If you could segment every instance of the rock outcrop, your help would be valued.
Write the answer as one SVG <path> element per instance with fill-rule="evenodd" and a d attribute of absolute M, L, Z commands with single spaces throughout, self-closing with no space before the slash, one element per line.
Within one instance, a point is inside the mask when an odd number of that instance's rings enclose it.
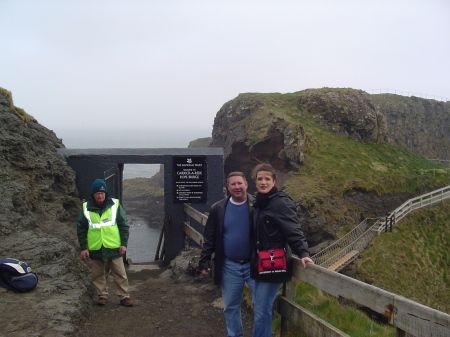
<path fill-rule="evenodd" d="M 53 132 L 40 125 L 37 121 L 20 109 L 13 105 L 10 93 L 0 87 L 0 193 L 2 197 L 0 212 L 0 257 L 9 257 L 25 261 L 40 276 L 37 288 L 26 294 L 15 293 L 0 287 L 1 298 L 0 305 L 0 330 L 2 335 L 15 336 L 52 336 L 73 335 L 80 323 L 85 317 L 92 302 L 89 295 L 90 279 L 86 265 L 80 261 L 76 238 L 76 220 L 81 204 L 77 196 L 74 173 L 62 159 L 56 149 L 64 146 Z"/>
<path fill-rule="evenodd" d="M 300 109 L 308 111 L 318 123 L 324 125 L 332 131 L 355 139 L 362 142 L 388 142 L 388 135 L 386 119 L 383 110 L 373 102 L 370 95 L 360 90 L 338 89 L 324 89 L 322 90 L 306 90 L 299 96 L 298 105 Z"/>
<path fill-rule="evenodd" d="M 407 97 L 391 94 L 378 94 L 372 96 L 372 100 L 385 111 L 388 128 L 390 143 L 397 146 L 405 147 L 411 151 L 419 154 L 428 159 L 450 160 L 450 102 L 442 102 L 434 100 L 415 97 Z"/>
<path fill-rule="evenodd" d="M 255 164 L 264 161 L 270 162 L 280 173 L 280 182 L 290 175 L 292 169 L 299 167 L 303 160 L 306 147 L 307 135 L 304 128 L 290 121 L 289 114 L 297 114 L 308 113 L 320 124 L 335 132 L 355 139 L 362 142 L 385 142 L 389 141 L 386 119 L 382 109 L 372 101 L 370 95 L 360 90 L 346 89 L 320 89 L 318 90 L 307 90 L 293 94 L 281 100 L 262 94 L 242 94 L 225 104 L 218 112 L 215 119 L 212 134 L 213 138 L 210 147 L 224 147 L 224 154 L 225 172 L 231 172 L 234 168 L 242 171 L 248 175 Z M 263 126 L 270 121 L 270 128 Z M 276 114 L 281 108 L 282 114 Z"/>

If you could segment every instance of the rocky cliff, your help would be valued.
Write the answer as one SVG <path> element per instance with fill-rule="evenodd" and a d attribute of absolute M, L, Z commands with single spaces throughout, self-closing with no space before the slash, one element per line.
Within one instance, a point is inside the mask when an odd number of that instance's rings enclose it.
<path fill-rule="evenodd" d="M 389 140 L 391 144 L 404 147 L 429 159 L 433 159 L 450 160 L 450 102 L 442 102 L 434 100 L 415 97 L 407 97 L 391 94 L 378 94 L 371 97 L 373 102 L 384 110 L 388 127 Z"/>
<path fill-rule="evenodd" d="M 15 293 L 0 287 L 1 300 L 0 305 L 1 316 L 0 321 L 1 335 L 16 336 L 51 336 L 72 335 L 83 318 L 87 313 L 91 303 L 89 292 L 90 279 L 86 265 L 80 261 L 76 238 L 76 219 L 81 205 L 77 195 L 74 173 L 57 153 L 56 149 L 64 146 L 52 131 L 45 128 L 22 110 L 14 106 L 9 92 L 0 88 L 0 193 L 2 197 L 0 212 L 0 257 L 16 258 L 29 264 L 32 269 L 38 273 L 39 283 L 36 289 L 29 293 L 23 294 Z"/>
<path fill-rule="evenodd" d="M 269 162 L 284 176 L 289 175 L 293 168 L 299 168 L 304 158 L 308 136 L 304 127 L 295 122 L 295 115 L 310 114 L 316 122 L 335 132 L 362 142 L 389 142 L 386 118 L 383 110 L 371 100 L 370 95 L 360 90 L 346 89 L 321 89 L 319 90 L 309 90 L 287 95 L 242 94 L 227 103 L 219 110 L 214 121 L 211 147 L 224 147 L 225 172 L 229 172 L 234 168 L 238 167 L 247 174 L 256 163 L 263 161 Z"/>

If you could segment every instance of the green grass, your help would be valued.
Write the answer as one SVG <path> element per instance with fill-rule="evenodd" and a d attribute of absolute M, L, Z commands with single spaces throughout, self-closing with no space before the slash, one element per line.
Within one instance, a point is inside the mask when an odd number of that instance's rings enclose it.
<path fill-rule="evenodd" d="M 385 233 L 374 239 L 369 247 L 357 261 L 358 269 L 358 279 L 375 286 L 400 295 L 440 311 L 450 314 L 450 208 L 450 201 L 445 201 L 435 206 L 413 211 L 395 225 L 392 232 Z"/>
<path fill-rule="evenodd" d="M 0 87 L 0 95 L 1 95 L 5 96 L 9 104 L 9 106 L 10 110 L 14 113 L 21 119 L 25 122 L 36 121 L 34 117 L 26 113 L 24 110 L 13 105 L 12 96 L 11 92 L 5 89 Z"/>
<path fill-rule="evenodd" d="M 160 197 L 164 196 L 164 182 L 163 171 L 159 170 L 153 177 L 149 178 L 141 178 L 125 179 L 123 182 L 124 198 L 129 199 L 134 199 L 141 200 L 145 203 L 145 196 L 153 196 Z"/>
<path fill-rule="evenodd" d="M 316 288 L 304 282 L 297 281 L 296 298 L 296 303 L 315 315 L 319 317 L 343 332 L 353 337 L 366 337 L 370 336 L 377 337 L 396 337 L 396 331 L 394 327 L 389 325 L 379 324 L 375 322 L 357 308 L 342 304 L 335 298 L 328 295 Z M 308 337 L 302 332 L 301 327 L 292 329 L 286 337 Z M 273 330 L 277 332 L 275 336 L 279 336 L 281 317 L 276 313 L 273 325 Z"/>
<path fill-rule="evenodd" d="M 190 148 L 195 148 L 202 147 L 206 148 L 207 147 L 211 144 L 212 140 L 212 137 L 206 137 L 202 138 L 199 138 L 190 142 L 188 146 Z"/>

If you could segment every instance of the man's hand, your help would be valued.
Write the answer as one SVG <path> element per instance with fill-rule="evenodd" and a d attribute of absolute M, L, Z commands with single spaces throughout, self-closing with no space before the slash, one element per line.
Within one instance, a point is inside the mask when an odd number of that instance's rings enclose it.
<path fill-rule="evenodd" d="M 81 251 L 80 255 L 83 260 L 85 260 L 89 258 L 89 252 L 88 250 L 85 250 Z"/>
<path fill-rule="evenodd" d="M 119 254 L 120 254 L 122 255 L 126 253 L 127 249 L 127 247 L 125 246 L 120 246 L 119 249 Z"/>
<path fill-rule="evenodd" d="M 201 270 L 202 275 L 206 276 L 209 275 L 209 274 L 211 270 L 212 269 L 209 268 Z"/>
<path fill-rule="evenodd" d="M 307 266 L 307 262 L 308 263 L 314 264 L 314 262 L 311 258 L 307 257 L 303 258 L 302 257 L 301 261 L 304 268 L 308 267 Z"/>

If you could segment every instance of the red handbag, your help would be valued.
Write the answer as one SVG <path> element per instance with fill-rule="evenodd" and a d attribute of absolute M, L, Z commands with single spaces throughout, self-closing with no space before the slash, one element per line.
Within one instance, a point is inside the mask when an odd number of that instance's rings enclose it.
<path fill-rule="evenodd" d="M 261 274 L 279 273 L 283 273 L 287 272 L 287 267 L 285 250 L 282 248 L 273 249 L 261 251 L 258 252 L 258 273 Z"/>

